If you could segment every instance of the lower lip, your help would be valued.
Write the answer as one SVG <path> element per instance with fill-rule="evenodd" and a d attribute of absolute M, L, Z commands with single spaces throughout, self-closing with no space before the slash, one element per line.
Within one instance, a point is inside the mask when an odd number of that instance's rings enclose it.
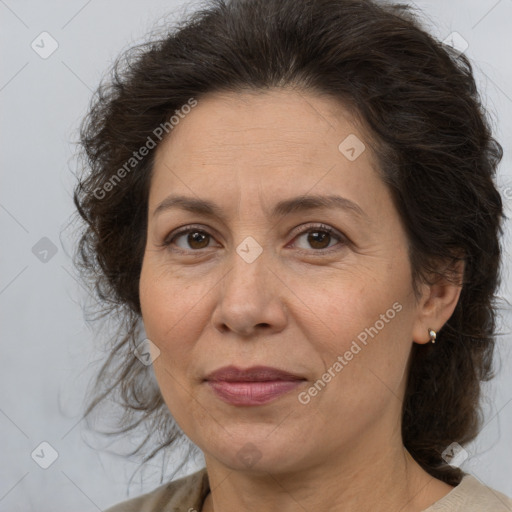
<path fill-rule="evenodd" d="M 294 389 L 301 384 L 304 380 L 297 380 L 289 381 L 278 380 L 274 381 L 244 382 L 211 381 L 207 381 L 210 386 L 218 396 L 224 401 L 233 405 L 243 405 L 248 406 L 265 404 Z"/>

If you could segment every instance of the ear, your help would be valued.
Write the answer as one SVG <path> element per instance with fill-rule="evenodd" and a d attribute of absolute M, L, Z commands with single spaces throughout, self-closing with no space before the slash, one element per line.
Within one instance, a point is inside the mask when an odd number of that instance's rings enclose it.
<path fill-rule="evenodd" d="M 417 305 L 417 316 L 413 328 L 413 341 L 420 344 L 425 344 L 431 341 L 429 333 L 429 329 L 439 332 L 452 315 L 459 299 L 462 288 L 463 277 L 464 273 L 464 261 L 460 260 L 450 265 L 446 272 L 450 278 L 444 277 L 438 275 L 433 284 L 428 284 L 424 283 L 421 287 L 421 295 Z"/>

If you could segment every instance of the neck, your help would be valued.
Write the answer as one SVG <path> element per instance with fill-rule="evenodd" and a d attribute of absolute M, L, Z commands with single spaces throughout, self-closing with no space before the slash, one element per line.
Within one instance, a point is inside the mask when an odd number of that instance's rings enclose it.
<path fill-rule="evenodd" d="M 241 510 L 249 512 L 264 510 L 271 512 L 292 512 L 298 509 L 335 512 L 359 512 L 366 509 L 375 512 L 387 512 L 394 509 L 403 512 L 420 512 L 448 493 L 453 488 L 432 477 L 419 466 L 400 443 L 398 447 L 375 450 L 375 446 L 355 447 L 331 464 L 329 460 L 299 471 L 278 472 L 234 471 L 224 466 L 217 460 L 205 454 L 206 464 L 212 491 L 207 497 L 201 512 L 232 512 Z"/>

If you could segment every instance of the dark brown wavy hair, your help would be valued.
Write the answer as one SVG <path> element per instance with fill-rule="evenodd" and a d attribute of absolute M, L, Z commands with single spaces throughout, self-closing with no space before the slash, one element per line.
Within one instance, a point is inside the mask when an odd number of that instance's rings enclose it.
<path fill-rule="evenodd" d="M 406 229 L 414 286 L 439 274 L 454 280 L 450 265 L 462 259 L 465 264 L 461 294 L 454 313 L 440 331 L 435 345 L 413 344 L 402 416 L 403 444 L 419 464 L 434 477 L 456 486 L 464 474 L 444 461 L 441 452 L 454 441 L 464 445 L 476 437 L 482 424 L 481 383 L 495 376 L 492 363 L 496 331 L 496 292 L 500 281 L 502 201 L 493 179 L 502 156 L 502 146 L 493 138 L 487 113 L 475 84 L 472 67 L 466 56 L 431 36 L 410 6 L 367 0 L 216 0 L 207 2 L 158 37 L 122 53 L 98 88 L 80 128 L 80 160 L 82 169 L 73 195 L 81 227 L 74 260 L 77 268 L 96 296 L 95 320 L 108 318 L 117 328 L 111 338 L 108 357 L 98 373 L 88 399 L 85 418 L 102 403 L 116 402 L 124 412 L 111 434 L 121 434 L 146 425 L 146 438 L 130 456 L 152 443 L 144 462 L 184 437 L 164 402 L 150 366 L 142 365 L 132 351 L 143 339 L 139 293 L 139 279 L 146 239 L 148 199 L 154 150 L 136 161 L 130 159 L 178 109 L 215 91 L 258 91 L 284 87 L 334 97 L 354 113 L 367 131 L 382 174 Z M 112 179 L 124 167 L 121 180 Z"/>

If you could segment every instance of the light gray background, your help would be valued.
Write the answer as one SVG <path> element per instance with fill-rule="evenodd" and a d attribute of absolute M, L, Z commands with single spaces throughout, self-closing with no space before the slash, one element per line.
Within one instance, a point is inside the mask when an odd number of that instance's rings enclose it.
<path fill-rule="evenodd" d="M 71 198 L 76 163 L 72 159 L 78 123 L 101 76 L 118 53 L 144 37 L 166 11 L 179 9 L 183 2 L 158 0 L 108 0 L 70 1 L 0 0 L 1 74 L 0 78 L 1 134 L 1 163 L 0 218 L 2 237 L 0 286 L 1 343 L 0 374 L 0 511 L 97 511 L 127 498 L 128 482 L 141 458 L 124 459 L 91 447 L 102 445 L 81 422 L 83 394 L 95 368 L 89 364 L 105 356 L 97 349 L 102 342 L 85 324 L 79 303 L 83 290 L 75 280 L 68 253 L 71 237 L 67 224 L 74 210 Z M 465 53 L 472 59 L 485 102 L 494 115 L 497 136 L 506 151 L 498 176 L 508 215 L 512 216 L 511 124 L 512 120 L 512 35 L 510 27 L 512 0 L 419 0 L 415 3 L 429 16 L 432 32 L 442 40 L 455 30 L 470 44 Z M 486 387 L 486 423 L 477 441 L 465 447 L 471 457 L 461 467 L 500 491 L 512 496 L 512 343 L 510 305 L 505 304 L 498 354 L 502 362 L 498 378 Z M 128 490 L 131 497 L 159 486 L 160 466 L 156 460 L 133 480 Z M 47 469 L 40 468 L 30 455 L 44 440 L 58 452 L 58 459 Z M 43 31 L 48 31 L 60 47 L 44 60 L 30 46 Z M 510 222 L 504 243 L 509 256 L 501 296 L 511 302 L 512 296 Z M 55 245 L 57 253 L 43 263 L 31 249 L 45 236 Z M 177 475 L 189 473 L 203 465 L 199 458 Z"/>

